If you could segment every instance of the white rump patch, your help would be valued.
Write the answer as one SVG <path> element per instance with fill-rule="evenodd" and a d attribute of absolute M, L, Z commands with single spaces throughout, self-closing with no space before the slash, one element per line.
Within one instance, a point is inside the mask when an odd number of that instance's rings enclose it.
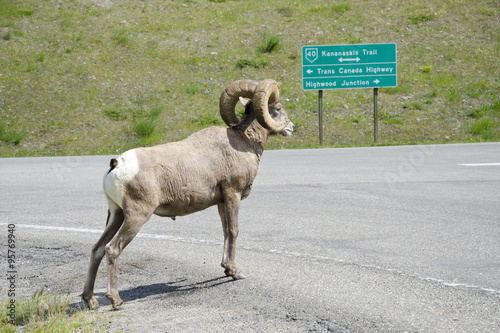
<path fill-rule="evenodd" d="M 108 197 L 114 201 L 119 206 L 123 209 L 123 199 L 125 192 L 125 188 L 128 183 L 133 180 L 139 171 L 139 163 L 135 149 L 127 151 L 117 158 L 118 164 L 114 169 L 109 172 L 107 171 L 103 179 L 103 188 Z"/>

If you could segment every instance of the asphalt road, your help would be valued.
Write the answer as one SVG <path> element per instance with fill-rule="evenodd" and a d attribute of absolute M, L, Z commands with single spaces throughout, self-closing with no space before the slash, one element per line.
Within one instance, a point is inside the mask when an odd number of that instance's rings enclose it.
<path fill-rule="evenodd" d="M 222 230 L 216 208 L 173 220 L 153 217 L 120 257 L 119 289 L 125 304 L 119 311 L 110 312 L 110 305 L 104 297 L 106 286 L 106 266 L 103 261 L 97 278 L 96 293 L 102 305 L 97 312 L 109 317 L 111 331 L 162 332 L 293 332 L 316 331 L 347 332 L 500 332 L 500 143 L 273 151 L 265 151 L 253 191 L 240 208 L 240 233 L 237 252 L 238 262 L 248 279 L 235 282 L 226 278 L 219 264 L 222 253 Z M 16 291 L 18 296 L 29 296 L 43 287 L 49 293 L 71 295 L 77 305 L 84 283 L 90 250 L 105 225 L 106 205 L 101 186 L 102 176 L 109 166 L 109 156 L 0 159 L 0 236 L 4 260 L 7 256 L 7 224 L 15 224 L 17 263 Z"/>

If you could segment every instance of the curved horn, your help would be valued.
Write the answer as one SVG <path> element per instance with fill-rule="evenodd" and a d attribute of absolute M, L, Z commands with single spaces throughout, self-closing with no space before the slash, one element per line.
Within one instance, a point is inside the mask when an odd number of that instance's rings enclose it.
<path fill-rule="evenodd" d="M 289 119 L 287 117 L 282 121 L 275 121 L 269 113 L 268 104 L 276 102 L 279 102 L 280 92 L 278 84 L 273 80 L 268 79 L 261 82 L 256 89 L 254 94 L 253 101 L 254 110 L 258 121 L 260 124 L 271 132 L 279 132 L 283 130 L 289 123 Z"/>
<path fill-rule="evenodd" d="M 219 106 L 220 114 L 224 122 L 229 126 L 234 126 L 238 124 L 240 120 L 236 114 L 235 109 L 236 105 L 239 101 L 239 97 L 250 98 L 250 99 L 254 96 L 254 92 L 258 85 L 258 82 L 251 80 L 239 80 L 234 82 L 225 89 L 220 98 Z"/>

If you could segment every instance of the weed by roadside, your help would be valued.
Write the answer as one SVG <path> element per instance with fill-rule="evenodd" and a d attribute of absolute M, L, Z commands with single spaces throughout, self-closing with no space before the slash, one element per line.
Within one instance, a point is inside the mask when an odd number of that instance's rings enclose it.
<path fill-rule="evenodd" d="M 257 69 L 262 68 L 269 64 L 269 61 L 266 60 L 262 58 L 256 58 L 250 59 L 244 58 L 246 59 L 239 59 L 236 63 L 236 67 L 240 69 L 243 69 L 247 67 L 252 67 Z"/>
<path fill-rule="evenodd" d="M 417 13 L 419 14 L 414 14 L 409 17 L 411 24 L 418 24 L 433 20 L 434 18 L 434 14 L 430 13 Z"/>
<path fill-rule="evenodd" d="M 497 137 L 500 130 L 500 123 L 499 119 L 500 115 L 500 99 L 491 105 L 487 105 L 473 109 L 467 112 L 467 116 L 472 119 L 469 123 L 469 130 L 474 136 L 478 137 L 482 140 L 487 141 Z"/>
<path fill-rule="evenodd" d="M 265 39 L 262 44 L 258 46 L 258 51 L 262 53 L 270 53 L 278 51 L 282 49 L 282 44 L 280 36 L 276 34 L 266 34 Z"/>
<path fill-rule="evenodd" d="M 0 141 L 13 145 L 19 145 L 22 141 L 27 135 L 28 134 L 27 130 L 23 128 L 21 129 L 10 126 L 3 122 L 0 122 Z"/>
<path fill-rule="evenodd" d="M 31 298 L 16 300 L 15 305 L 15 318 L 12 318 L 7 315 L 7 311 L 0 311 L 0 323 L 2 324 L 4 333 L 16 332 L 20 326 L 24 332 L 37 332 L 41 333 L 58 332 L 106 332 L 109 328 L 104 316 L 98 315 L 94 312 L 76 307 L 71 307 L 68 297 L 45 295 L 42 288 L 41 292 L 35 292 Z M 9 299 L 0 303 L 2 309 L 7 309 Z"/>

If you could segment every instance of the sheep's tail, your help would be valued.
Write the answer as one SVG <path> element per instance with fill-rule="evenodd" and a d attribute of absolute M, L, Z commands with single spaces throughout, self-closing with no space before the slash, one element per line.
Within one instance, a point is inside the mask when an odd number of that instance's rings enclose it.
<path fill-rule="evenodd" d="M 108 173 L 112 171 L 118 164 L 118 160 L 114 158 L 112 160 L 111 158 L 110 165 L 110 171 L 109 169 Z"/>

